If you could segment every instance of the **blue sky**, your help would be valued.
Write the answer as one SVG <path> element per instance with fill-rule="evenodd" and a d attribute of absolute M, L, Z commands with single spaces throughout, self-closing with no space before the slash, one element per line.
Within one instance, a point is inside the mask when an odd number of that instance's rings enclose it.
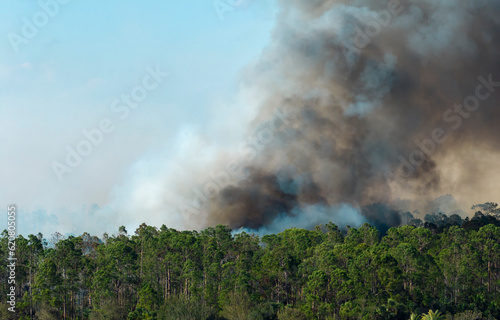
<path fill-rule="evenodd" d="M 151 154 L 161 154 L 161 161 L 169 161 L 169 157 L 175 157 L 173 144 L 189 127 L 200 135 L 207 135 L 228 113 L 220 113 L 220 109 L 238 113 L 238 96 L 243 78 L 242 70 L 258 57 L 269 41 L 277 10 L 275 1 L 242 1 L 221 19 L 210 0 L 186 1 L 139 1 L 119 0 L 101 1 L 93 0 L 83 1 L 73 0 L 64 5 L 50 0 L 36 1 L 4 0 L 0 6 L 0 149 L 0 202 L 5 206 L 15 203 L 19 208 L 19 231 L 25 234 L 42 231 L 45 235 L 58 231 L 65 233 L 116 231 L 119 225 L 135 226 L 136 221 L 120 215 L 110 216 L 108 220 L 96 221 L 94 205 L 105 207 L 116 200 L 116 194 Z M 54 161 L 64 163 L 68 146 L 74 149 L 83 138 L 82 131 L 97 128 L 101 119 L 111 119 L 114 129 L 78 166 L 59 181 L 52 167 Z M 149 67 L 169 72 L 167 77 L 122 121 L 110 108 L 113 101 L 142 83 Z M 41 3 L 50 4 L 58 3 L 58 10 L 37 28 L 37 34 L 15 49 L 12 45 L 13 34 L 23 36 L 24 22 L 43 18 Z M 149 221 L 144 215 L 144 222 L 156 223 L 162 219 Z"/>

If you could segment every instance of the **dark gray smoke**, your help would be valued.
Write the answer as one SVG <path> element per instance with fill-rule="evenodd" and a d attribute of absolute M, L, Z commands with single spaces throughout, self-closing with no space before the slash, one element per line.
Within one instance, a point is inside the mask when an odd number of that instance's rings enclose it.
<path fill-rule="evenodd" d="M 500 111 L 499 107 L 500 71 L 500 1 L 438 0 L 397 1 L 393 0 L 281 0 L 281 10 L 271 46 L 265 50 L 260 60 L 248 68 L 248 85 L 255 88 L 265 98 L 255 123 L 265 123 L 278 108 L 287 107 L 294 115 L 293 120 L 259 151 L 257 156 L 244 166 L 247 178 L 237 184 L 227 186 L 209 201 L 207 224 L 228 224 L 233 228 L 243 227 L 258 229 L 286 216 L 295 217 L 312 205 L 331 207 L 344 203 L 360 208 L 366 220 L 385 228 L 401 223 L 395 199 L 407 199 L 412 203 L 432 199 L 442 194 L 452 193 L 458 201 L 468 207 L 475 203 L 496 200 L 497 190 L 500 138 Z"/>

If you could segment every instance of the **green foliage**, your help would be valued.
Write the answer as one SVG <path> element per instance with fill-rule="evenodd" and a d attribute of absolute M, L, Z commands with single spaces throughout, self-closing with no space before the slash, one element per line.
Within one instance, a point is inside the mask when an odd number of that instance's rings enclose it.
<path fill-rule="evenodd" d="M 87 233 L 81 236 L 64 238 L 61 234 L 54 233 L 49 247 L 41 234 L 17 237 L 16 299 L 18 312 L 14 319 L 148 319 L 276 320 L 281 319 L 349 320 L 444 319 L 457 320 L 500 319 L 500 229 L 498 220 L 490 213 L 497 208 L 492 204 L 486 204 L 480 209 L 492 211 L 486 216 L 478 214 L 471 220 L 465 220 L 463 227 L 453 225 L 430 230 L 422 227 L 406 226 L 389 229 L 384 236 L 368 224 L 342 231 L 332 223 L 309 230 L 293 228 L 280 233 L 259 237 L 245 232 L 236 234 L 226 226 L 218 226 L 200 231 L 179 231 L 163 226 L 159 229 L 143 224 L 131 235 L 122 226 L 115 235 L 105 235 L 102 240 Z M 5 274 L 0 272 L 0 302 L 4 305 L 9 288 Z M 0 237 L 0 255 L 5 262 L 7 255 L 7 232 Z M 13 318 L 5 309 L 0 311 L 0 320 Z"/>
<path fill-rule="evenodd" d="M 278 315 L 278 320 L 307 320 L 306 314 L 301 311 L 302 310 L 291 308 L 283 308 L 278 311 L 277 317 Z"/>
<path fill-rule="evenodd" d="M 444 315 L 442 315 L 440 311 L 435 311 L 429 310 L 427 314 L 423 314 L 421 318 L 421 320 L 443 320 L 445 319 Z"/>
<path fill-rule="evenodd" d="M 212 313 L 212 310 L 204 304 L 204 303 L 197 299 L 189 299 L 182 296 L 177 296 L 168 298 L 158 312 L 158 320 L 201 320 L 209 318 Z"/>
<path fill-rule="evenodd" d="M 58 309 L 52 306 L 47 304 L 43 304 L 37 312 L 37 318 L 40 320 L 52 320 L 57 318 L 59 314 Z"/>
<path fill-rule="evenodd" d="M 422 317 L 414 313 L 413 312 L 410 316 L 410 320 L 420 320 L 421 318 Z"/>
<path fill-rule="evenodd" d="M 482 318 L 482 313 L 478 311 L 473 311 L 469 310 L 458 314 L 453 317 L 453 320 L 481 320 Z"/>
<path fill-rule="evenodd" d="M 97 305 L 94 308 L 90 313 L 89 319 L 94 320 L 118 320 L 127 319 L 127 312 L 125 308 L 117 303 L 114 299 L 107 298 L 103 300 Z"/>
<path fill-rule="evenodd" d="M 222 306 L 221 316 L 227 319 L 236 320 L 249 320 L 251 311 L 252 304 L 248 295 L 244 292 L 237 293 L 231 292 L 228 297 L 223 303 Z"/>

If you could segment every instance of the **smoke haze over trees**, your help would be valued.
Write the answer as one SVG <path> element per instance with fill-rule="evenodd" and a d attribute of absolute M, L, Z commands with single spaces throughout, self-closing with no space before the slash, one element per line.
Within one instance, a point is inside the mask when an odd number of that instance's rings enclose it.
<path fill-rule="evenodd" d="M 268 230 L 278 224 L 297 225 L 310 219 L 346 224 L 342 219 L 357 219 L 359 225 L 366 221 L 387 226 L 400 226 L 399 216 L 390 211 L 428 212 L 427 203 L 449 193 L 455 200 L 454 210 L 462 215 L 472 204 L 498 197 L 498 171 L 500 144 L 499 110 L 500 62 L 500 2 L 495 0 L 475 1 L 387 1 L 379 0 L 341 1 L 283 1 L 271 42 L 255 63 L 247 67 L 245 85 L 260 102 L 255 108 L 256 115 L 247 132 L 255 144 L 244 147 L 239 157 L 229 151 L 213 156 L 197 170 L 185 163 L 185 172 L 195 172 L 176 184 L 176 191 L 165 192 L 167 211 L 192 228 L 222 224 L 254 230 Z M 275 119 L 276 110 L 288 114 L 288 118 Z M 278 122 L 279 130 L 269 131 Z"/>

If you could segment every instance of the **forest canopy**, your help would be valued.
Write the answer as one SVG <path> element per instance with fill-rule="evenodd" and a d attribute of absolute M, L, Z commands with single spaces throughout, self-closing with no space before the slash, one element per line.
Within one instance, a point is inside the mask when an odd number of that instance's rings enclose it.
<path fill-rule="evenodd" d="M 100 238 L 86 233 L 65 238 L 57 232 L 47 241 L 42 234 L 16 237 L 17 274 L 16 299 L 16 314 L 7 311 L 6 297 L 9 290 L 6 273 L 2 273 L 1 290 L 2 307 L 0 313 L 0 319 L 290 319 L 409 319 L 416 314 L 436 312 L 450 319 L 500 319 L 500 222 L 495 215 L 478 212 L 474 218 L 464 220 L 444 215 L 429 215 L 424 222 L 412 220 L 409 225 L 391 228 L 384 234 L 369 224 L 356 228 L 341 230 L 331 222 L 311 230 L 294 228 L 261 237 L 243 232 L 239 233 L 221 225 L 200 231 L 179 231 L 165 227 L 157 228 L 143 224 L 131 236 L 123 226 L 112 236 L 105 234 Z M 5 262 L 8 254 L 8 231 L 3 231 L 0 252 Z"/>

